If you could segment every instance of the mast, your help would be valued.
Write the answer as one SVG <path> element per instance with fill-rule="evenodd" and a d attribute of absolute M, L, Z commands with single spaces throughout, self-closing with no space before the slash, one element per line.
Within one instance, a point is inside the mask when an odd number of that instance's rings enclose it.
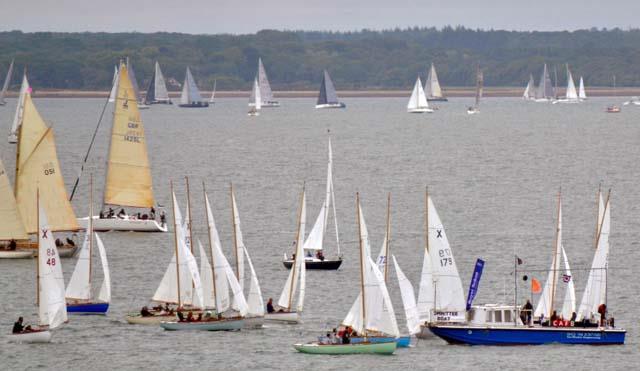
<path fill-rule="evenodd" d="M 188 214 L 189 222 L 188 226 L 189 230 L 189 244 L 190 250 L 192 254 L 194 253 L 193 249 L 193 244 L 192 223 L 193 225 L 192 219 L 192 215 L 190 197 L 190 192 L 189 181 L 188 177 L 185 177 L 186 185 L 187 196 Z"/>
<path fill-rule="evenodd" d="M 179 254 L 178 245 L 178 238 L 177 236 L 178 232 L 178 228 L 182 228 L 178 224 L 176 219 L 175 208 L 175 195 L 173 187 L 173 183 L 174 182 L 170 181 L 170 185 L 172 197 L 172 209 L 174 220 L 174 229 L 175 227 L 174 236 L 174 244 L 176 260 L 176 271 L 177 289 L 178 307 L 181 307 L 180 280 Z"/>
<path fill-rule="evenodd" d="M 391 233 L 390 220 L 390 210 L 391 194 L 389 191 L 388 196 L 387 210 L 386 225 L 386 233 L 387 237 L 385 243 L 385 260 L 384 262 L 385 266 L 384 279 L 386 284 L 388 280 L 388 267 L 389 253 Z"/>
<path fill-rule="evenodd" d="M 89 216 L 88 223 L 89 243 L 89 277 L 88 275 L 89 283 L 89 287 L 91 287 L 92 269 L 92 252 L 93 230 L 93 175 L 91 172 L 90 177 L 90 185 Z"/>
<path fill-rule="evenodd" d="M 594 238 L 594 247 L 596 250 L 598 246 L 598 242 L 600 227 L 601 227 L 600 214 L 600 209 L 599 209 L 601 193 L 601 182 L 599 185 L 597 194 L 596 199 L 596 209 L 597 213 L 596 218 L 596 226 Z"/>
<path fill-rule="evenodd" d="M 294 281 L 296 277 L 296 273 L 295 271 L 297 267 L 297 263 L 300 258 L 299 254 L 297 253 L 299 244 L 304 242 L 300 240 L 301 217 L 303 204 L 304 200 L 306 183 L 303 183 L 303 189 L 300 201 L 300 205 L 298 214 L 298 218 L 296 240 L 296 249 L 295 258 L 293 262 L 292 270 L 292 278 L 289 290 L 289 301 L 287 310 L 291 311 L 292 302 L 293 298 L 293 293 Z M 304 262 L 303 260 L 303 264 L 307 264 Z"/>
<path fill-rule="evenodd" d="M 40 210 L 39 191 L 38 187 L 37 192 L 37 198 L 36 196 L 37 204 L 37 211 L 38 209 L 37 217 L 38 233 L 37 231 L 38 250 L 38 254 L 36 268 L 36 283 L 37 305 L 41 304 L 40 303 L 39 286 L 40 288 L 40 259 L 41 261 L 40 252 L 41 237 L 40 224 Z"/>
<path fill-rule="evenodd" d="M 212 264 L 211 263 L 212 275 L 213 290 L 214 298 L 214 302 L 216 305 L 216 310 L 218 310 L 217 305 L 217 292 L 215 274 L 215 261 L 213 248 L 213 244 L 211 238 L 211 224 L 209 218 L 209 208 L 206 211 L 207 224 L 209 240 L 209 245 L 211 254 L 211 258 Z M 204 181 L 202 182 L 203 188 L 203 193 L 205 201 L 205 208 L 208 204 L 208 199 L 206 193 L 206 189 Z"/>
<path fill-rule="evenodd" d="M 366 306 L 364 278 L 364 269 L 365 271 L 364 262 L 364 253 L 362 237 L 360 213 L 361 214 L 359 193 L 357 191 L 356 195 L 357 203 L 356 201 L 357 210 L 356 208 L 358 231 L 360 255 L 360 268 L 361 288 L 362 318 L 363 328 L 365 340 L 366 340 L 367 329 L 366 322 Z"/>
<path fill-rule="evenodd" d="M 553 314 L 553 309 L 555 297 L 556 288 L 557 284 L 556 279 L 557 281 L 557 267 L 558 261 L 557 257 L 558 253 L 558 240 L 560 236 L 560 230 L 561 196 L 561 188 L 558 194 L 558 202 L 557 219 L 556 234 L 554 246 L 553 271 L 553 278 L 552 283 L 551 298 L 549 314 Z"/>
<path fill-rule="evenodd" d="M 428 254 L 429 250 L 428 225 L 428 201 L 429 197 L 428 190 L 428 185 L 425 189 L 425 248 Z"/>
<path fill-rule="evenodd" d="M 230 185 L 231 209 L 232 214 L 233 232 L 234 250 L 236 266 L 236 276 L 239 281 L 240 278 L 239 261 L 237 241 L 237 228 L 235 210 L 235 199 L 233 189 L 233 185 L 231 182 Z"/>

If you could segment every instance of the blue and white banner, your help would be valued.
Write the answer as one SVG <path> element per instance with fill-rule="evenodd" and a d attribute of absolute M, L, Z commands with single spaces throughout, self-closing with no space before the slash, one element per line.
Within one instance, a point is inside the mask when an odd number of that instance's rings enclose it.
<path fill-rule="evenodd" d="M 477 259 L 475 267 L 474 272 L 471 279 L 466 306 L 466 311 L 470 310 L 473 301 L 477 293 L 484 265 L 484 261 L 481 259 Z"/>

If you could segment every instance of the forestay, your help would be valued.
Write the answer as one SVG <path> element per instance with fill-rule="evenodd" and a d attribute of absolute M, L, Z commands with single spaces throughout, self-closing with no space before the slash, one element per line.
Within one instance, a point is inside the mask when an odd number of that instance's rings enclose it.
<path fill-rule="evenodd" d="M 56 248 L 53 235 L 48 223 L 47 216 L 44 208 L 38 206 L 39 218 L 39 227 L 38 238 L 39 246 L 38 259 L 39 321 L 40 325 L 47 326 L 51 329 L 55 328 L 67 321 L 67 314 L 65 298 L 65 286 L 60 257 Z"/>

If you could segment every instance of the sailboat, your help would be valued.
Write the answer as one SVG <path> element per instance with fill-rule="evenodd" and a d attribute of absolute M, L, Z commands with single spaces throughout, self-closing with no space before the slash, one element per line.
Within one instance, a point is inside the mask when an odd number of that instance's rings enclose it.
<path fill-rule="evenodd" d="M 566 66 L 567 78 L 567 82 L 566 95 L 564 99 L 557 99 L 553 101 L 553 104 L 560 103 L 579 103 L 580 101 L 571 72 L 569 68 L 568 63 Z"/>
<path fill-rule="evenodd" d="M 105 314 L 108 310 L 111 299 L 111 291 L 110 274 L 105 247 L 101 239 L 98 234 L 94 234 L 92 227 L 93 222 L 89 219 L 89 225 L 86 231 L 85 239 L 82 247 L 80 251 L 76 265 L 66 290 L 65 294 L 67 301 L 67 313 L 94 314 Z M 104 278 L 96 301 L 92 294 L 92 279 L 94 271 L 92 261 L 92 255 L 93 241 L 94 235 L 99 252 Z M 89 216 L 93 214 L 93 180 L 91 177 L 90 186 Z"/>
<path fill-rule="evenodd" d="M 481 306 L 472 306 L 468 313 L 469 320 L 464 323 L 448 324 L 431 324 L 429 328 L 433 333 L 450 343 L 476 345 L 531 345 L 559 343 L 564 344 L 604 345 L 613 344 L 624 344 L 626 330 L 611 326 L 607 323 L 596 324 L 588 321 L 600 305 L 602 298 L 600 297 L 594 300 L 587 299 L 588 305 L 579 309 L 583 319 L 587 318 L 586 322 L 574 321 L 560 318 L 539 323 L 524 323 L 517 305 L 501 305 L 489 304 Z M 556 279 L 562 269 L 558 270 L 562 247 L 562 222 L 560 196 L 558 196 L 558 212 L 553 264 L 541 298 L 542 306 L 535 309 L 542 314 L 558 312 L 553 307 L 556 294 Z M 599 228 L 596 238 L 598 247 L 594 261 L 598 261 L 597 266 L 601 266 L 608 251 L 608 238 L 610 217 L 608 209 L 609 205 L 608 199 L 602 214 L 598 214 Z M 575 305 L 575 296 L 571 297 L 571 287 L 567 287 L 569 294 L 565 293 L 563 312 L 571 310 L 571 305 Z M 595 278 L 587 284 L 587 288 L 603 287 L 602 282 Z M 518 277 L 517 267 L 520 262 L 514 256 L 514 278 Z M 602 270 L 606 273 L 606 269 L 596 269 L 591 271 L 602 277 Z M 569 264 L 565 264 L 565 275 L 570 277 Z M 518 302 L 517 290 L 515 290 L 514 304 Z M 597 289 L 597 296 L 602 293 Z M 599 251 L 600 247 L 605 248 Z"/>
<path fill-rule="evenodd" d="M 157 325 L 164 321 L 174 321 L 176 317 L 174 310 L 170 308 L 168 304 L 176 304 L 179 310 L 184 308 L 195 309 L 202 309 L 204 306 L 203 285 L 196 261 L 187 244 L 187 232 L 184 228 L 181 212 L 171 182 L 171 188 L 174 232 L 173 236 L 174 248 L 174 254 L 152 299 L 153 302 L 166 304 L 164 308 L 142 311 L 138 313 L 129 313 L 126 317 L 127 322 L 133 324 L 153 324 Z"/>
<path fill-rule="evenodd" d="M 346 108 L 346 104 L 339 101 L 337 95 L 335 88 L 328 72 L 324 69 L 322 82 L 320 88 L 319 94 L 315 108 L 319 109 L 332 108 Z"/>
<path fill-rule="evenodd" d="M 114 73 L 112 81 L 112 88 L 109 95 L 108 102 L 111 103 L 115 102 L 117 94 L 118 88 L 119 74 L 118 65 L 114 65 Z"/>
<path fill-rule="evenodd" d="M 0 205 L 3 205 L 0 209 L 0 246 L 0 258 L 5 259 L 30 258 L 34 257 L 34 251 L 30 250 L 17 250 L 17 241 L 28 242 L 29 237 L 26 231 L 20 215 L 10 182 L 3 164 L 0 159 Z"/>
<path fill-rule="evenodd" d="M 13 58 L 10 64 L 1 90 L 0 91 L 0 106 L 4 106 L 6 103 L 5 96 L 7 92 L 11 82 L 13 74 L 14 61 Z"/>
<path fill-rule="evenodd" d="M 211 91 L 211 96 L 209 100 L 209 104 L 215 104 L 215 95 L 216 91 L 217 79 L 214 79 L 214 83 L 212 93 Z"/>
<path fill-rule="evenodd" d="M 374 340 L 380 332 L 387 333 L 398 336 L 398 329 L 388 292 L 384 283 L 384 279 L 375 262 L 371 259 L 368 241 L 368 235 L 361 208 L 359 194 L 356 194 L 356 208 L 358 229 L 360 257 L 360 292 L 350 311 L 342 322 L 343 326 L 348 326 L 357 332 L 360 341 L 356 342 L 352 341 L 347 344 L 325 344 L 316 342 L 304 344 L 295 344 L 294 348 L 302 353 L 323 354 L 357 354 L 361 353 L 378 354 L 393 354 L 397 348 L 396 338 L 388 338 Z"/>
<path fill-rule="evenodd" d="M 483 72 L 478 65 L 476 75 L 476 87 L 475 102 L 474 106 L 467 108 L 467 113 L 471 115 L 472 114 L 480 113 L 479 108 L 480 101 L 483 93 Z"/>
<path fill-rule="evenodd" d="M 432 113 L 435 111 L 429 107 L 421 82 L 420 77 L 418 77 L 415 84 L 407 106 L 407 112 L 412 113 Z"/>
<path fill-rule="evenodd" d="M 40 206 L 40 197 L 37 193 L 35 206 L 38 211 L 37 219 L 38 231 L 38 256 L 36 269 L 37 283 L 37 297 L 39 321 L 39 327 L 26 329 L 21 332 L 12 334 L 8 337 L 11 342 L 34 343 L 47 343 L 51 341 L 51 331 L 67 321 L 67 314 L 64 295 L 64 280 L 60 257 L 53 239 L 53 235 L 48 222 L 47 214 L 44 208 Z"/>
<path fill-rule="evenodd" d="M 132 84 L 125 63 L 120 63 L 117 99 L 114 108 L 104 191 L 103 209 L 98 216 L 93 215 L 93 231 L 107 231 L 111 230 L 149 232 L 167 232 L 167 227 L 162 214 L 159 222 L 153 213 L 147 217 L 138 217 L 133 213 L 129 214 L 103 211 L 107 204 L 117 207 L 153 208 L 154 204 L 153 189 L 144 128 L 140 115 Z M 78 222 L 86 229 L 88 225 L 89 217 L 79 218 Z"/>
<path fill-rule="evenodd" d="M 424 91 L 426 95 L 427 101 L 448 101 L 448 99 L 443 95 L 442 90 L 440 85 L 435 67 L 432 62 L 424 86 Z"/>
<path fill-rule="evenodd" d="M 425 245 L 422 270 L 417 305 L 421 331 L 417 334 L 418 338 L 430 338 L 429 327 L 435 323 L 453 323 L 465 321 L 466 307 L 462 285 L 453 254 L 452 249 L 450 245 L 441 220 L 427 189 L 425 193 Z"/>
<path fill-rule="evenodd" d="M 579 84 L 578 97 L 582 101 L 587 99 L 586 90 L 585 91 L 584 81 L 582 76 L 580 76 Z"/>
<path fill-rule="evenodd" d="M 19 212 L 27 234 L 38 234 L 38 210 L 33 202 L 39 190 L 42 201 L 41 205 L 48 215 L 50 229 L 55 232 L 75 232 L 79 230 L 74 211 L 68 197 L 58 160 L 53 129 L 47 126 L 34 105 L 29 88 L 24 96 L 22 119 L 18 128 L 18 140 L 16 152 L 16 164 L 14 192 Z M 73 255 L 77 248 L 73 241 L 62 246 L 59 242 L 58 251 L 63 258 Z M 18 243 L 18 248 L 36 249 L 37 245 L 27 242 L 23 244 Z"/>
<path fill-rule="evenodd" d="M 535 88 L 535 84 L 534 79 L 532 74 L 530 74 L 530 77 L 526 87 L 523 94 L 523 99 L 527 100 L 531 100 L 535 99 L 535 94 L 534 92 Z"/>
<path fill-rule="evenodd" d="M 295 243 L 296 251 L 292 268 L 289 273 L 287 280 L 284 286 L 277 304 L 277 309 L 273 312 L 265 314 L 265 320 L 286 322 L 291 323 L 299 323 L 303 309 L 306 281 L 306 270 L 303 257 L 304 253 L 303 249 L 306 218 L 306 200 L 305 187 L 303 186 L 300 202 L 297 224 L 297 230 Z M 294 309 L 294 297 L 298 293 L 297 305 Z"/>
<path fill-rule="evenodd" d="M 19 95 L 18 98 L 18 102 L 12 125 L 11 130 L 8 137 L 8 142 L 13 144 L 18 142 L 18 129 L 21 122 L 24 111 L 24 103 L 25 95 L 30 88 L 26 73 L 23 73 L 23 77 Z"/>
<path fill-rule="evenodd" d="M 274 99 L 273 95 L 265 69 L 263 64 L 261 58 L 259 58 L 258 62 L 258 70 L 256 76 L 259 86 L 261 94 L 261 98 L 260 102 L 262 107 L 279 107 L 280 103 Z M 252 106 L 256 103 L 250 99 L 249 106 Z"/>
<path fill-rule="evenodd" d="M 339 268 L 342 262 L 342 256 L 340 252 L 340 245 L 337 220 L 335 204 L 335 199 L 332 176 L 332 151 L 331 140 L 329 137 L 328 146 L 328 160 L 327 171 L 326 194 L 325 199 L 314 225 L 303 244 L 304 260 L 306 269 L 331 270 L 335 270 Z M 326 232 L 328 228 L 329 207 L 332 207 L 333 216 L 335 228 L 337 252 L 337 257 L 332 259 L 327 258 L 324 253 L 324 246 Z M 287 257 L 285 252 L 283 263 L 287 269 L 291 269 L 297 256 Z M 295 248 L 297 252 L 297 244 Z"/>
<path fill-rule="evenodd" d="M 258 82 L 258 78 L 255 78 L 250 97 L 250 105 L 249 103 L 250 108 L 248 112 L 248 116 L 259 116 L 259 112 L 262 106 L 261 88 Z"/>
<path fill-rule="evenodd" d="M 612 105 L 607 106 L 606 111 L 608 113 L 618 113 L 621 111 L 620 107 L 614 104 Z M 616 96 L 617 96 L 616 85 L 616 77 L 614 74 L 613 79 L 613 95 Z"/>
<path fill-rule="evenodd" d="M 209 103 L 201 97 L 199 90 L 193 77 L 189 67 L 187 67 L 186 70 L 182 93 L 181 95 L 179 107 L 188 108 L 201 108 L 208 107 Z"/>
<path fill-rule="evenodd" d="M 539 85 L 536 90 L 534 102 L 551 102 L 554 98 L 554 91 L 548 71 L 546 63 L 544 64 L 543 71 L 540 80 Z"/>
<path fill-rule="evenodd" d="M 136 101 L 139 109 L 148 109 L 150 106 L 145 103 L 141 96 L 140 91 L 135 73 L 131 62 L 127 56 L 126 62 L 128 75 L 131 83 Z"/>
<path fill-rule="evenodd" d="M 155 104 L 173 104 L 169 96 L 166 86 L 165 80 L 163 75 L 158 60 L 155 64 L 154 72 L 150 81 L 144 101 L 144 104 L 148 105 Z"/>

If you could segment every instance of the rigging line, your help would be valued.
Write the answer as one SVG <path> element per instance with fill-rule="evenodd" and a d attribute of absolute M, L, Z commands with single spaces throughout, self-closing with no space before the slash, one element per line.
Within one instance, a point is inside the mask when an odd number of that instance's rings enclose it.
<path fill-rule="evenodd" d="M 74 195 L 80 180 L 83 171 L 96 137 L 107 106 L 108 106 L 109 102 L 110 94 L 106 100 L 104 104 L 95 129 L 93 133 L 92 138 L 78 173 L 78 176 L 75 182 L 70 195 L 69 201 L 72 201 Z"/>

